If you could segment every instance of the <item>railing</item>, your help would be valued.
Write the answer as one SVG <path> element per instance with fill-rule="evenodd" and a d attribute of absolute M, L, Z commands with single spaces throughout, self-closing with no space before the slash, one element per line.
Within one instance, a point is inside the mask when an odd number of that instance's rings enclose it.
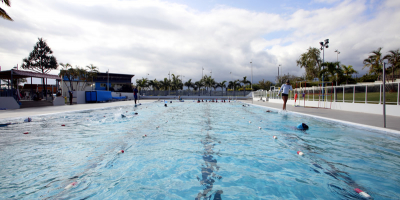
<path fill-rule="evenodd" d="M 250 91 L 223 91 L 203 90 L 199 91 L 187 90 L 174 90 L 168 91 L 148 90 L 143 90 L 139 92 L 139 95 L 150 96 L 230 96 L 243 97 L 248 95 L 252 92 Z"/>
<path fill-rule="evenodd" d="M 296 93 L 297 95 L 297 101 L 313 101 L 336 102 L 356 103 L 375 104 L 381 104 L 383 101 L 383 84 L 376 83 L 372 84 L 353 85 L 335 86 L 319 87 L 297 88 L 289 93 L 289 99 L 293 101 Z M 400 105 L 400 83 L 386 83 L 385 90 L 386 104 L 396 105 Z M 281 94 L 278 98 L 277 95 L 279 90 L 278 89 L 274 90 L 267 91 L 267 97 L 273 99 L 281 99 Z"/>
<path fill-rule="evenodd" d="M 17 97 L 15 93 L 17 91 L 14 89 L 0 89 L 0 97 L 14 97 L 16 99 Z"/>

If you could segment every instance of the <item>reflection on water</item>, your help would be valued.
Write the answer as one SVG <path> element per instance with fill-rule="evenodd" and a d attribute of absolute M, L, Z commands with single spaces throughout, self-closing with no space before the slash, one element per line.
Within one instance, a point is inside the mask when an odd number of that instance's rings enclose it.
<path fill-rule="evenodd" d="M 214 194 L 214 200 L 218 200 L 222 199 L 221 195 L 223 194 L 223 190 L 218 190 L 214 192 L 212 192 L 213 186 L 216 180 L 219 180 L 223 177 L 215 173 L 221 168 L 217 165 L 217 160 L 215 159 L 213 155 L 219 153 L 215 153 L 213 149 L 216 144 L 214 137 L 213 139 L 207 132 L 207 134 L 204 140 L 201 140 L 204 149 L 204 153 L 202 157 L 204 161 L 204 164 L 202 164 L 201 172 L 202 172 L 201 178 L 197 177 L 197 178 L 200 182 L 201 185 L 204 186 L 203 192 L 199 192 L 196 197 L 195 200 L 207 199 L 211 199 Z M 220 141 L 217 143 L 221 143 Z"/>

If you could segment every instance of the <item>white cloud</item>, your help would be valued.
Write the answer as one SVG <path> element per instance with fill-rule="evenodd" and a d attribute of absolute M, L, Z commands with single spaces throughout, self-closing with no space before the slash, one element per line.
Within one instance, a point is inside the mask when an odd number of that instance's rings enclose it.
<path fill-rule="evenodd" d="M 325 61 L 336 61 L 335 48 L 340 50 L 339 60 L 344 64 L 352 64 L 359 71 L 362 67 L 362 61 L 369 52 L 381 46 L 385 51 L 400 48 L 398 22 L 400 5 L 394 0 L 386 1 L 370 15 L 366 1 L 344 1 L 332 7 L 309 10 L 297 10 L 289 15 L 255 12 L 238 8 L 219 6 L 206 12 L 200 12 L 188 6 L 160 1 L 78 1 L 44 0 L 39 2 L 28 0 L 23 2 L 16 0 L 7 12 L 14 18 L 14 22 L 0 20 L 0 64 L 3 70 L 9 69 L 27 57 L 39 37 L 43 37 L 52 49 L 59 62 L 68 62 L 74 65 L 85 66 L 92 63 L 100 68 L 103 72 L 110 68 L 110 72 L 136 74 L 138 79 L 149 73 L 151 79 L 167 77 L 168 73 L 183 74 L 186 80 L 190 78 L 197 80 L 201 77 L 201 67 L 208 73 L 212 70 L 217 81 L 231 80 L 229 72 L 233 73 L 235 79 L 250 75 L 250 61 L 253 61 L 254 80 L 266 79 L 273 80 L 277 73 L 277 65 L 282 64 L 285 73 L 302 76 L 303 70 L 296 66 L 296 60 L 309 46 L 318 47 L 318 42 L 329 37 L 331 44 L 325 53 Z M 282 32 L 286 34 L 268 39 L 269 34 Z"/>

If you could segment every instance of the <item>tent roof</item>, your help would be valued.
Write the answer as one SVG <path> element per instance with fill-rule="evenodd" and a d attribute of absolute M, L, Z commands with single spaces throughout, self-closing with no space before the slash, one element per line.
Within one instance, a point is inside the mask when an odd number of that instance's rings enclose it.
<path fill-rule="evenodd" d="M 1 71 L 0 72 L 0 79 L 11 79 L 11 71 L 12 71 L 12 74 L 13 78 L 24 78 L 31 77 L 40 78 L 44 78 L 60 80 L 62 79 L 57 75 L 46 74 L 40 73 L 35 72 L 18 70 L 13 69 L 11 70 Z"/>

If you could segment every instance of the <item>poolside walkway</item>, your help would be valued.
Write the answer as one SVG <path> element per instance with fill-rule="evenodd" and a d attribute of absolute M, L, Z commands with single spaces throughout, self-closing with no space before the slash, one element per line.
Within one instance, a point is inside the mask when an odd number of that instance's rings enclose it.
<path fill-rule="evenodd" d="M 339 110 L 311 108 L 297 107 L 287 104 L 287 110 L 290 111 L 308 115 L 318 116 L 318 117 L 331 119 L 348 123 L 348 122 L 365 126 L 370 126 L 378 128 L 382 128 L 379 130 L 386 130 L 383 127 L 383 115 L 371 114 L 363 113 L 359 112 L 341 111 Z M 400 117 L 390 116 L 386 116 L 386 125 L 387 129 L 391 129 L 396 131 L 400 134 Z M 282 109 L 282 103 L 276 103 L 257 101 L 253 101 L 254 104 L 257 105 L 264 106 L 276 109 Z M 251 100 L 244 101 L 245 102 L 251 104 Z"/>
<path fill-rule="evenodd" d="M 130 105 L 134 105 L 134 101 L 118 101 L 116 102 L 97 103 L 83 104 L 77 104 L 61 106 L 55 106 L 37 107 L 25 108 L 9 110 L 0 110 L 0 119 L 6 119 L 19 118 L 24 117 L 22 118 L 30 117 L 38 115 L 52 114 L 66 112 L 83 110 L 94 109 L 98 109 L 110 107 L 123 106 Z M 156 100 L 140 100 L 140 103 L 153 102 Z"/>
<path fill-rule="evenodd" d="M 387 123 L 387 129 L 383 129 L 383 115 L 370 114 L 355 112 L 349 112 L 336 110 L 311 108 L 295 107 L 291 105 L 287 105 L 287 111 L 296 112 L 301 114 L 317 116 L 317 117 L 330 119 L 347 123 L 377 128 L 381 130 L 385 130 L 389 129 L 394 130 L 394 132 L 400 133 L 400 117 L 388 116 L 386 117 Z M 63 106 L 55 106 L 39 107 L 10 110 L 0 110 L 0 120 L 5 119 L 22 118 L 31 117 L 37 115 L 53 114 L 57 113 L 93 109 L 98 109 L 119 106 L 133 105 L 135 101 L 117 101 L 119 102 L 100 103 L 67 105 Z M 255 105 L 263 106 L 275 109 L 282 109 L 282 104 L 258 101 L 254 101 Z M 156 101 L 155 100 L 140 100 L 140 103 L 147 103 Z M 240 100 L 244 102 L 251 104 L 252 100 Z"/>

